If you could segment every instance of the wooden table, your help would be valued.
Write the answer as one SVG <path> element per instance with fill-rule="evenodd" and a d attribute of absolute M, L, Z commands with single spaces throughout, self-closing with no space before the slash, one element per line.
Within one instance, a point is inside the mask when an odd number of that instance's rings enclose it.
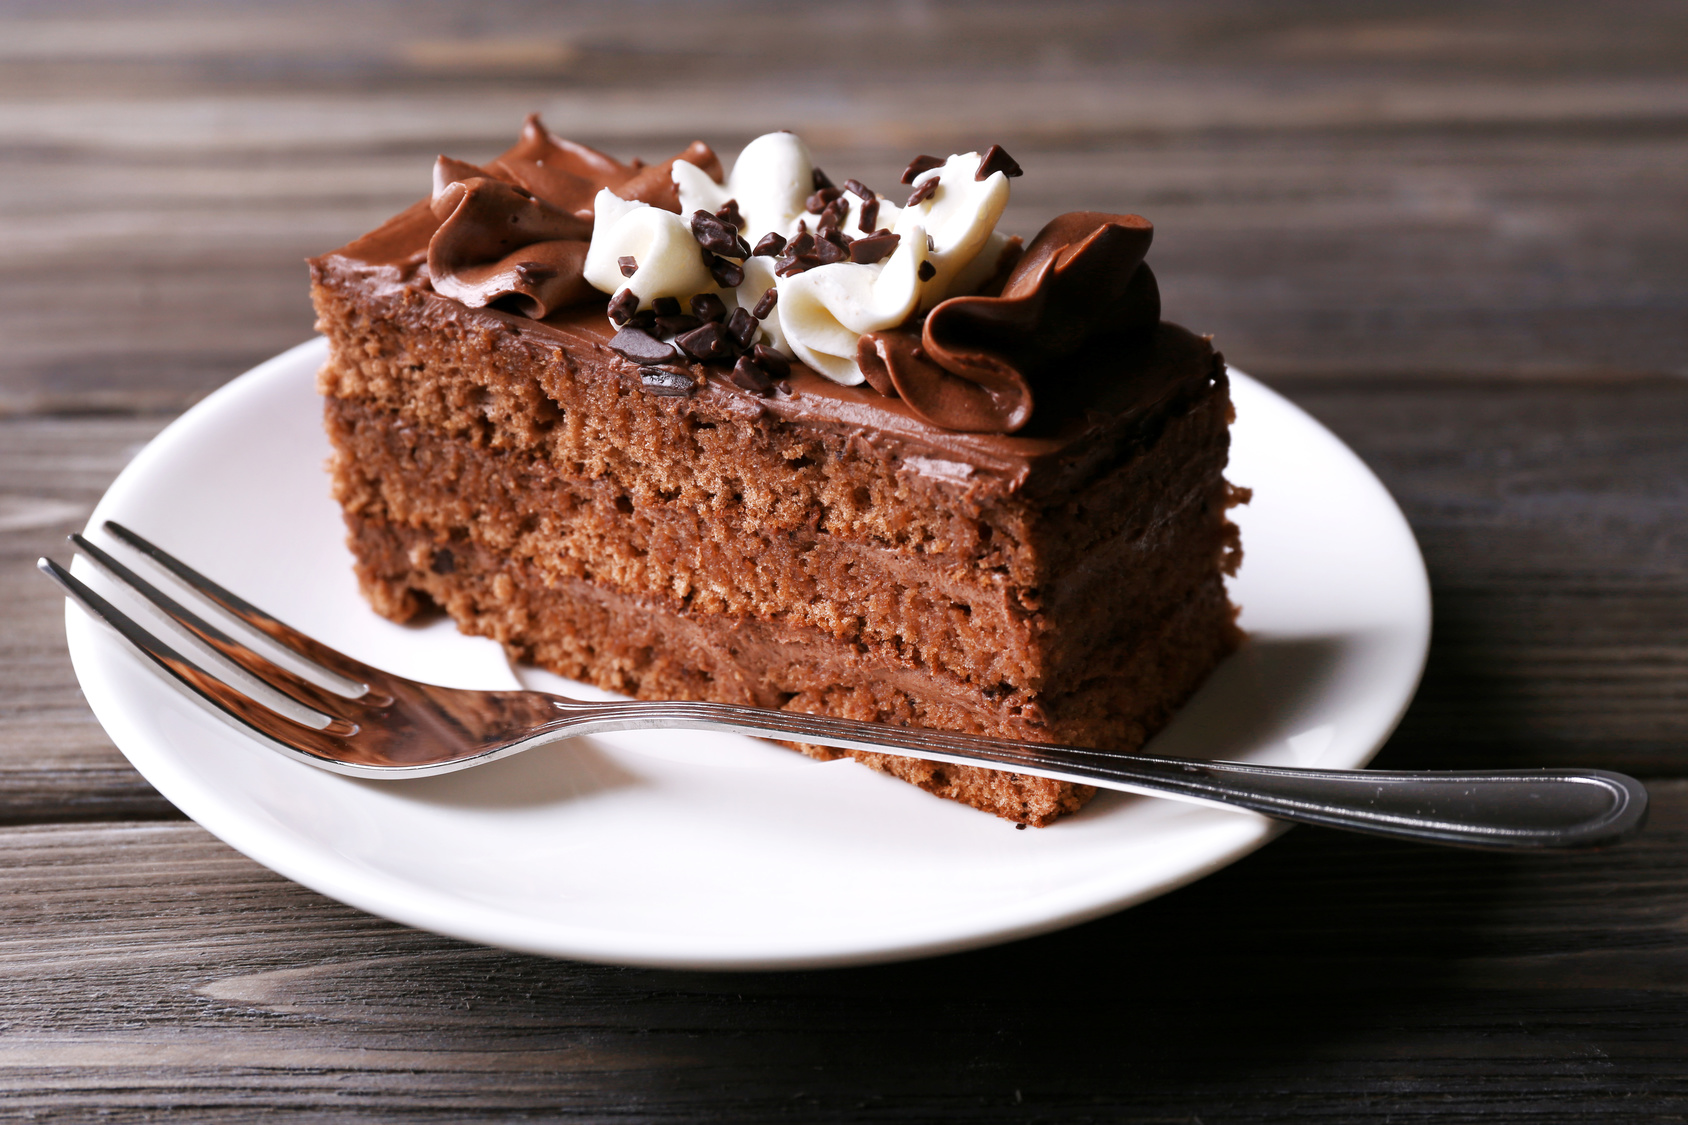
<path fill-rule="evenodd" d="M 465 1120 L 499 1113 L 623 1120 L 1141 1121 L 1682 1120 L 1688 1109 L 1688 8 L 1676 3 L 1473 5 L 1146 3 L 719 5 L 181 5 L 149 11 L 80 0 L 0 11 L 0 606 L 0 1117 L 153 1121 L 169 1109 L 198 1115 Z M 422 193 L 436 151 L 479 160 L 501 149 L 533 107 L 564 135 L 654 158 L 699 135 L 729 151 L 771 127 L 804 131 L 830 171 L 887 186 L 909 154 L 1003 142 L 1025 166 L 1007 226 L 1028 232 L 1058 209 L 1138 210 L 1153 219 L 1166 309 L 1332 426 L 1391 486 L 1419 535 L 1435 586 L 1436 639 L 1422 693 L 1380 761 L 1394 767 L 1594 764 L 1645 775 L 1656 811 L 1641 840 L 1608 853 L 1543 858 L 1448 852 L 1303 829 L 1202 883 L 1120 915 L 1039 940 L 902 966 L 792 974 L 700 974 L 593 967 L 479 949 L 367 917 L 261 870 L 183 818 L 126 766 L 83 704 L 64 652 L 60 600 L 28 564 L 61 545 L 129 455 L 197 396 L 311 332 L 301 257 L 342 243 Z"/>

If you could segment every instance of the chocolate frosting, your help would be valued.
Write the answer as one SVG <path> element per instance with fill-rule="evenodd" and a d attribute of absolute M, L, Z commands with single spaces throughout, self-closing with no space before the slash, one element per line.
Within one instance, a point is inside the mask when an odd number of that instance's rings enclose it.
<path fill-rule="evenodd" d="M 426 248 L 429 276 L 436 291 L 475 309 L 495 303 L 537 320 L 556 310 L 602 296 L 584 279 L 583 270 L 593 226 L 593 199 L 605 187 L 625 199 L 641 201 L 677 213 L 680 205 L 671 172 L 674 159 L 686 159 L 720 182 L 723 175 L 720 162 L 709 146 L 697 141 L 675 157 L 658 165 L 623 164 L 586 146 L 556 137 L 544 128 L 537 115 L 528 116 L 519 144 L 484 168 L 442 156 L 436 161 L 430 210 L 439 223 Z"/>
<path fill-rule="evenodd" d="M 964 432 L 1010 434 L 1022 429 L 1032 417 L 1036 393 L 1060 390 L 1053 382 L 1087 378 L 1083 364 L 1067 363 L 1105 339 L 1125 352 L 1145 341 L 1159 323 L 1160 305 L 1157 283 L 1144 258 L 1152 238 L 1152 225 L 1140 216 L 1075 211 L 1055 218 L 1038 233 L 1008 277 L 999 296 L 961 296 L 939 303 L 927 317 L 918 335 L 908 328 L 868 333 L 858 345 L 857 362 L 875 389 L 899 396 L 920 418 L 946 429 Z"/>

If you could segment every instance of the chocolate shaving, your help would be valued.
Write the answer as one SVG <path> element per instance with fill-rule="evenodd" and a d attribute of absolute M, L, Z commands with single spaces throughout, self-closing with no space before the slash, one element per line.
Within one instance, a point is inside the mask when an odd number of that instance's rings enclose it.
<path fill-rule="evenodd" d="M 786 245 L 783 255 L 776 261 L 775 270 L 776 276 L 789 276 L 796 273 L 801 273 L 814 263 L 812 257 L 817 241 L 814 236 L 804 229 Z"/>
<path fill-rule="evenodd" d="M 773 381 L 766 371 L 746 357 L 740 357 L 728 375 L 730 381 L 741 388 L 754 393 L 763 394 L 771 389 Z"/>
<path fill-rule="evenodd" d="M 815 241 L 813 250 L 808 254 L 803 256 L 805 261 L 813 265 L 824 265 L 846 260 L 847 251 L 831 240 L 823 238 Z"/>
<path fill-rule="evenodd" d="M 630 325 L 619 330 L 609 342 L 609 347 L 624 358 L 641 366 L 669 362 L 676 358 L 674 348 L 670 345 L 657 339 L 641 329 Z"/>
<path fill-rule="evenodd" d="M 630 289 L 622 289 L 610 301 L 608 307 L 608 314 L 610 319 L 619 326 L 624 326 L 638 312 L 639 300 Z"/>
<path fill-rule="evenodd" d="M 944 159 L 929 155 L 918 155 L 912 160 L 904 171 L 899 182 L 906 185 L 911 183 L 921 174 L 934 168 L 942 167 L 946 163 Z"/>
<path fill-rule="evenodd" d="M 671 397 L 682 397 L 691 395 L 697 390 L 697 384 L 689 373 L 679 368 L 664 366 L 652 366 L 641 369 L 641 388 L 647 393 L 658 396 Z"/>
<path fill-rule="evenodd" d="M 856 239 L 849 245 L 849 260 L 856 263 L 871 264 L 880 261 L 893 252 L 900 241 L 900 236 L 887 230 L 883 230 Z"/>
<path fill-rule="evenodd" d="M 690 225 L 693 235 L 705 250 L 722 256 L 741 257 L 739 249 L 742 244 L 736 226 L 730 226 L 708 212 L 699 209 L 692 216 Z"/>
<path fill-rule="evenodd" d="M 932 279 L 936 273 L 936 268 L 932 262 L 928 260 L 923 260 L 920 264 L 917 270 L 917 275 L 920 281 L 924 282 Z"/>
<path fill-rule="evenodd" d="M 622 276 L 629 278 L 634 276 L 638 269 L 638 265 L 636 257 L 630 256 L 620 256 L 618 259 L 618 265 Z"/>
<path fill-rule="evenodd" d="M 709 322 L 680 336 L 674 341 L 686 355 L 695 360 L 702 362 L 732 359 L 735 353 L 726 329 L 719 323 Z"/>
<path fill-rule="evenodd" d="M 790 373 L 790 361 L 782 354 L 766 344 L 757 343 L 750 349 L 750 356 L 756 364 L 777 379 L 786 378 Z"/>
<path fill-rule="evenodd" d="M 1023 171 L 1018 163 L 999 145 L 993 144 L 987 151 L 981 161 L 975 176 L 975 181 L 983 181 L 996 172 L 1000 171 L 1008 178 L 1014 178 L 1023 175 Z"/>
<path fill-rule="evenodd" d="M 819 214 L 830 204 L 839 199 L 843 194 L 842 190 L 835 187 L 828 186 L 818 190 L 807 198 L 805 207 L 808 212 L 814 214 Z"/>
<path fill-rule="evenodd" d="M 864 203 L 859 211 L 858 229 L 868 232 L 873 230 L 877 221 L 880 202 L 878 198 L 873 198 Z"/>
<path fill-rule="evenodd" d="M 859 180 L 852 178 L 845 181 L 844 186 L 845 190 L 854 193 L 866 203 L 875 199 L 875 193 Z"/>
<path fill-rule="evenodd" d="M 701 322 L 719 321 L 727 315 L 727 308 L 719 296 L 709 293 L 694 295 L 690 300 L 692 314 Z"/>
<path fill-rule="evenodd" d="M 719 288 L 735 288 L 743 282 L 744 272 L 741 264 L 719 256 L 712 256 L 706 267 Z"/>
<path fill-rule="evenodd" d="M 812 186 L 814 190 L 832 189 L 834 185 L 830 178 L 817 166 L 812 169 Z"/>
<path fill-rule="evenodd" d="M 736 345 L 738 350 L 742 351 L 749 348 L 759 327 L 757 319 L 747 310 L 741 306 L 733 310 L 725 325 L 727 333 Z"/>
<path fill-rule="evenodd" d="M 752 311 L 752 316 L 759 320 L 765 320 L 776 307 L 778 299 L 778 289 L 770 286 L 757 302 Z"/>
<path fill-rule="evenodd" d="M 724 224 L 730 225 L 741 231 L 745 228 L 746 224 L 738 205 L 736 199 L 729 199 L 723 206 L 714 213 L 716 218 Z"/>
<path fill-rule="evenodd" d="M 680 315 L 682 310 L 678 299 L 671 296 L 656 297 L 651 304 L 656 317 L 670 317 Z"/>
<path fill-rule="evenodd" d="M 761 256 L 778 257 L 784 250 L 786 246 L 786 238 L 775 232 L 769 232 L 760 239 L 753 250 L 753 256 Z"/>
<path fill-rule="evenodd" d="M 923 182 L 909 195 L 904 207 L 912 207 L 917 205 L 929 198 L 936 192 L 940 182 L 940 177 L 934 177 Z"/>

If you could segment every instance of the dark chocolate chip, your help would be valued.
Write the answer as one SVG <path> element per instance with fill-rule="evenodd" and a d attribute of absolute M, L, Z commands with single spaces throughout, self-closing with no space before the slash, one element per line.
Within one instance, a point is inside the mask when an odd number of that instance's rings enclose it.
<path fill-rule="evenodd" d="M 726 322 L 726 331 L 736 345 L 737 349 L 742 351 L 750 347 L 758 328 L 758 321 L 749 311 L 741 306 L 734 309 Z"/>
<path fill-rule="evenodd" d="M 760 239 L 753 250 L 753 256 L 761 256 L 778 257 L 786 248 L 786 238 L 775 232 L 769 232 Z"/>
<path fill-rule="evenodd" d="M 435 575 L 449 575 L 455 573 L 455 555 L 449 548 L 440 548 L 434 552 L 430 568 Z"/>
<path fill-rule="evenodd" d="M 641 372 L 641 387 L 648 394 L 667 397 L 679 397 L 688 396 L 695 392 L 698 386 L 689 373 L 679 368 L 663 366 L 645 367 Z"/>
<path fill-rule="evenodd" d="M 611 320 L 619 326 L 625 326 L 638 310 L 639 300 L 629 289 L 622 289 L 610 301 L 608 307 L 608 314 Z"/>
<path fill-rule="evenodd" d="M 701 362 L 732 359 L 735 353 L 726 329 L 719 323 L 709 322 L 678 337 L 675 342 L 686 355 Z"/>
<path fill-rule="evenodd" d="M 905 207 L 913 207 L 924 201 L 933 195 L 939 186 L 940 178 L 934 177 L 922 182 L 910 195 L 905 203 Z"/>
<path fill-rule="evenodd" d="M 671 361 L 676 358 L 673 347 L 638 328 L 629 326 L 621 329 L 609 342 L 609 347 L 624 358 L 641 365 L 657 364 Z"/>
<path fill-rule="evenodd" d="M 790 362 L 785 356 L 773 348 L 765 344 L 758 343 L 751 348 L 750 357 L 756 364 L 776 378 L 783 379 L 790 374 Z"/>
<path fill-rule="evenodd" d="M 740 357 L 735 364 L 728 376 L 730 381 L 743 389 L 757 393 L 764 393 L 772 387 L 772 379 L 766 372 L 747 357 Z"/>
<path fill-rule="evenodd" d="M 867 264 L 879 262 L 893 252 L 900 241 L 900 236 L 888 231 L 882 231 L 855 239 L 849 247 L 849 257 L 852 262 Z"/>
<path fill-rule="evenodd" d="M 793 392 L 789 381 L 781 380 L 775 383 L 775 389 L 783 395 L 790 396 Z"/>
<path fill-rule="evenodd" d="M 714 213 L 716 218 L 725 224 L 731 225 L 737 229 L 742 230 L 746 224 L 738 205 L 736 199 L 729 199 L 723 206 Z"/>
<path fill-rule="evenodd" d="M 854 193 L 865 202 L 871 201 L 876 198 L 874 192 L 857 179 L 852 178 L 845 181 L 844 186 L 845 190 Z"/>
<path fill-rule="evenodd" d="M 776 306 L 778 299 L 778 289 L 771 287 L 765 291 L 752 310 L 752 315 L 758 320 L 765 320 Z"/>
<path fill-rule="evenodd" d="M 824 265 L 846 260 L 847 252 L 833 241 L 826 239 L 816 240 L 814 249 L 803 258 L 815 265 Z"/>
<path fill-rule="evenodd" d="M 922 282 L 930 280 L 936 273 L 936 267 L 929 261 L 923 261 L 918 268 L 917 273 L 919 278 Z"/>
<path fill-rule="evenodd" d="M 638 271 L 638 264 L 635 256 L 620 256 L 618 259 L 619 268 L 622 276 L 630 278 Z"/>
<path fill-rule="evenodd" d="M 935 241 L 933 236 L 929 232 L 925 234 L 926 242 L 926 246 L 929 253 L 935 251 Z"/>
<path fill-rule="evenodd" d="M 817 239 L 807 231 L 802 231 L 787 244 L 785 250 L 786 256 L 804 257 L 812 252 Z"/>
<path fill-rule="evenodd" d="M 976 181 L 983 181 L 996 172 L 1000 171 L 1008 178 L 1014 178 L 1023 175 L 1023 171 L 1018 163 L 999 145 L 993 144 L 987 151 L 981 161 L 975 176 Z"/>
<path fill-rule="evenodd" d="M 690 224 L 693 235 L 704 249 L 720 255 L 737 256 L 739 243 L 737 226 L 730 226 L 706 211 L 700 210 L 693 213 Z"/>
<path fill-rule="evenodd" d="M 656 318 L 656 326 L 663 335 L 675 336 L 699 327 L 703 322 L 699 317 L 686 314 L 681 314 L 676 316 Z"/>
<path fill-rule="evenodd" d="M 647 333 L 655 333 L 655 314 L 653 310 L 646 309 L 637 312 L 628 319 L 626 326 L 636 328 Z"/>
<path fill-rule="evenodd" d="M 806 210 L 813 214 L 819 214 L 830 204 L 839 199 L 843 193 L 841 189 L 829 186 L 818 190 L 806 199 Z"/>
<path fill-rule="evenodd" d="M 752 256 L 752 248 L 742 235 L 737 237 L 736 242 L 736 250 L 734 256 L 740 259 L 747 259 Z"/>
<path fill-rule="evenodd" d="M 774 271 L 777 277 L 786 277 L 801 273 L 810 268 L 811 263 L 796 255 L 788 252 L 775 260 Z"/>
<path fill-rule="evenodd" d="M 833 183 L 827 175 L 818 166 L 813 168 L 812 175 L 812 185 L 815 190 L 830 189 L 834 187 Z"/>
<path fill-rule="evenodd" d="M 830 238 L 832 234 L 838 230 L 840 215 L 835 205 L 829 205 L 821 213 L 816 229 L 816 234 L 822 238 Z"/>
<path fill-rule="evenodd" d="M 858 229 L 868 233 L 873 230 L 877 220 L 880 204 L 879 199 L 875 198 L 864 203 L 860 210 L 858 224 Z"/>
<path fill-rule="evenodd" d="M 725 317 L 727 313 L 727 309 L 720 297 L 714 294 L 705 293 L 696 295 L 691 298 L 690 303 L 693 315 L 701 322 L 718 321 Z"/>
<path fill-rule="evenodd" d="M 899 182 L 906 185 L 913 183 L 914 179 L 921 174 L 934 168 L 942 167 L 946 162 L 943 158 L 927 155 L 918 155 L 909 164 L 903 173 Z"/>
<path fill-rule="evenodd" d="M 720 288 L 735 288 L 743 282 L 744 272 L 742 265 L 726 258 L 715 256 L 708 264 L 709 273 Z"/>
<path fill-rule="evenodd" d="M 659 317 L 667 317 L 681 315 L 682 309 L 678 299 L 672 296 L 656 297 L 652 303 L 655 315 Z"/>

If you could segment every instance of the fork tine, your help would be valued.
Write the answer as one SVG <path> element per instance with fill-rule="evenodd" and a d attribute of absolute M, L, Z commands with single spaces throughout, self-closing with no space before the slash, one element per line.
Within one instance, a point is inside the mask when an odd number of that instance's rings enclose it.
<path fill-rule="evenodd" d="M 81 535 L 72 533 L 69 540 L 115 579 L 124 584 L 220 655 L 269 687 L 305 706 L 330 716 L 342 715 L 349 698 L 330 691 L 280 666 L 192 612 Z M 375 696 L 366 688 L 355 697 L 362 706 L 382 706 L 391 701 L 382 696 Z"/>
<path fill-rule="evenodd" d="M 206 672 L 162 640 L 157 638 L 50 558 L 38 558 L 38 568 L 56 583 L 88 613 L 115 629 L 125 640 L 208 703 L 246 728 L 314 757 L 332 759 L 341 739 L 357 734 L 358 726 L 340 717 L 328 717 L 328 726 L 315 729 L 273 710 Z"/>
<path fill-rule="evenodd" d="M 363 685 L 382 678 L 382 673 L 292 628 L 272 615 L 221 586 L 122 524 L 107 519 L 103 525 L 104 530 L 154 561 L 218 606 L 278 643 L 330 671 Z"/>

